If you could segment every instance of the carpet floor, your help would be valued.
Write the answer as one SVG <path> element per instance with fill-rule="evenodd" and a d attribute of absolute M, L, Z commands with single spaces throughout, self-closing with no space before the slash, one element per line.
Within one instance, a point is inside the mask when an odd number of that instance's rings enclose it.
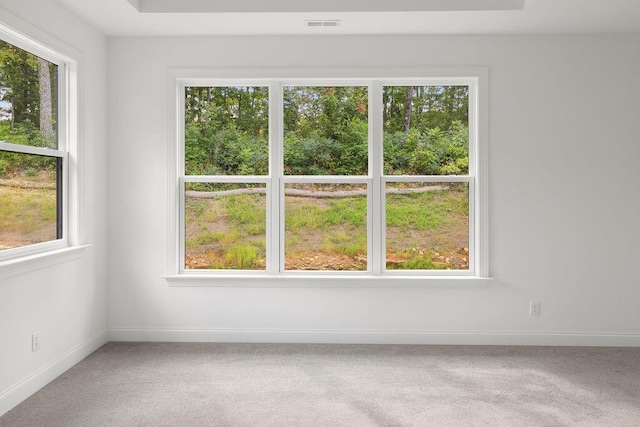
<path fill-rule="evenodd" d="M 640 426 L 640 348 L 498 347 L 245 344 L 183 343 L 112 343 L 107 344 L 0 418 L 1 426 L 387 426 Z"/>

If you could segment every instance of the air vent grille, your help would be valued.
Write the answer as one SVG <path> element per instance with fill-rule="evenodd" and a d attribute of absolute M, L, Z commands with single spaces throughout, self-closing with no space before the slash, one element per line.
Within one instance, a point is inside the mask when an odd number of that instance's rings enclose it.
<path fill-rule="evenodd" d="M 342 21 L 338 20 L 308 20 L 306 21 L 305 22 L 307 27 L 312 28 L 332 28 L 339 27 Z"/>

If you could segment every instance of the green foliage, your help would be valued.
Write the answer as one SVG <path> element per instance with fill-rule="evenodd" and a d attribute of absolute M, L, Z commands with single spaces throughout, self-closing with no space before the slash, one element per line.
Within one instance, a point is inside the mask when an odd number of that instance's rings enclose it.
<path fill-rule="evenodd" d="M 48 67 L 48 71 L 52 90 L 47 98 L 50 105 L 52 116 L 47 118 L 55 130 L 57 115 L 57 65 L 45 62 L 41 64 L 38 57 L 6 42 L 0 40 L 0 99 L 3 103 L 0 112 L 4 122 L 10 123 L 12 132 L 8 133 L 3 131 L 0 140 L 24 145 L 56 147 L 55 135 L 48 135 L 46 142 L 41 131 L 40 114 L 41 103 L 45 100 L 40 98 L 40 88 L 39 71 L 41 66 Z"/>
<path fill-rule="evenodd" d="M 56 147 L 55 130 L 57 114 L 57 66 L 41 60 L 36 56 L 6 42 L 0 40 L 0 141 L 21 145 L 45 147 Z M 31 177 L 43 170 L 51 171 L 55 170 L 55 163 L 47 157 L 5 152 L 0 152 L 0 176 L 5 177 L 20 175 L 24 173 Z M 47 96 L 40 97 L 40 87 L 39 72 L 41 65 L 48 72 L 51 79 L 52 92 Z M 54 116 L 47 119 L 49 126 L 49 131 L 46 138 L 40 130 L 40 115 L 41 103 L 45 101 Z"/>
<path fill-rule="evenodd" d="M 284 91 L 284 166 L 286 174 L 303 175 L 363 175 L 367 173 L 368 157 L 367 91 L 365 87 L 286 87 Z"/>
<path fill-rule="evenodd" d="M 191 124 L 186 128 L 185 141 L 185 160 L 187 173 L 193 175 L 266 175 L 268 171 L 268 141 L 265 137 L 248 135 L 232 128 L 211 134 L 210 136 L 195 124 Z"/>
<path fill-rule="evenodd" d="M 0 176 L 5 176 L 19 174 L 29 170 L 28 176 L 34 176 L 40 170 L 47 170 L 51 171 L 55 170 L 55 162 L 50 158 L 25 154 L 6 152 L 0 152 L 0 171 Z M 12 127 L 10 122 L 6 121 L 0 121 L 0 141 L 5 141 L 20 145 L 43 146 L 43 141 L 42 134 L 30 123 L 22 123 L 16 124 Z"/>
<path fill-rule="evenodd" d="M 6 121 L 0 121 L 0 140 L 20 145 L 43 146 L 43 137 L 39 130 L 35 127 L 33 123 L 28 122 L 24 123 L 14 123 L 12 126 L 11 122 L 4 120 Z"/>
<path fill-rule="evenodd" d="M 30 177 L 36 176 L 39 171 L 46 171 L 52 173 L 56 171 L 56 158 L 11 152 L 4 152 L 0 151 L 0 177 L 17 176 L 24 174 Z M 5 126 L 0 121 L 0 133 Z"/>
<path fill-rule="evenodd" d="M 354 141 L 350 144 L 345 144 L 333 139 L 321 136 L 317 133 L 313 133 L 303 140 L 292 135 L 284 139 L 284 155 L 285 173 L 291 175 L 363 175 L 367 173 L 367 145 L 366 134 L 350 134 Z"/>
<path fill-rule="evenodd" d="M 459 122 L 453 122 L 451 128 L 446 131 L 442 131 L 438 128 L 428 129 L 421 131 L 412 128 L 408 133 L 397 132 L 391 135 L 385 133 L 384 151 L 385 173 L 392 174 L 421 175 L 456 175 L 468 173 L 468 127 Z"/>
<path fill-rule="evenodd" d="M 469 95 L 467 86 L 414 86 L 412 90 L 410 113 L 411 129 L 432 129 L 436 128 L 444 130 L 450 129 L 455 121 L 468 124 L 468 99 Z M 404 131 L 403 127 L 407 89 L 403 86 L 388 86 L 383 88 L 383 117 L 385 131 L 391 134 Z"/>
<path fill-rule="evenodd" d="M 366 87 L 284 87 L 284 174 L 297 175 L 366 175 L 368 166 L 368 96 Z M 264 88 L 244 87 L 216 88 L 188 87 L 185 103 L 185 146 L 186 168 L 188 174 L 222 175 L 264 175 L 268 173 L 268 93 Z M 411 107 L 410 128 L 405 132 L 403 128 L 407 91 L 405 87 L 385 87 L 383 95 L 385 104 L 384 167 L 387 174 L 432 175 L 467 174 L 468 168 L 468 88 L 455 86 L 414 87 Z"/>
<path fill-rule="evenodd" d="M 11 113 L 14 122 L 35 125 L 39 125 L 39 100 L 38 85 L 33 83 L 38 81 L 38 65 L 37 58 L 33 55 L 4 41 L 0 41 L 0 86 L 5 89 L 2 93 L 1 100 L 11 104 Z"/>
<path fill-rule="evenodd" d="M 268 173 L 268 88 L 260 87 L 187 87 L 185 103 L 185 164 L 187 174 L 222 175 L 264 175 Z"/>

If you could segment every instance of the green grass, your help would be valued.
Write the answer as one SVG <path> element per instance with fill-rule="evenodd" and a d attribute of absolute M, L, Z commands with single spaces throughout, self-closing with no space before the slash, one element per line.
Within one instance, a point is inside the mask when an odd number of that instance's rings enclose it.
<path fill-rule="evenodd" d="M 466 268 L 468 261 L 463 251 L 468 245 L 468 193 L 466 184 L 456 184 L 447 189 L 402 195 L 387 195 L 387 268 L 408 270 L 427 269 Z"/>
<path fill-rule="evenodd" d="M 202 199 L 188 198 L 186 205 L 188 232 L 186 242 L 187 253 L 202 258 L 202 268 L 231 269 L 263 269 L 266 263 L 266 200 L 264 195 L 247 194 L 227 196 L 215 199 Z M 418 251 L 412 249 L 423 248 L 430 242 L 439 241 L 441 247 L 456 246 L 448 236 L 454 229 L 461 233 L 466 227 L 468 199 L 466 191 L 453 189 L 406 195 L 387 195 L 388 246 L 400 260 L 386 266 L 391 269 L 439 269 L 447 266 L 434 260 L 428 250 Z M 354 197 L 339 199 L 298 198 L 287 198 L 285 223 L 287 256 L 294 256 L 298 253 L 320 253 L 353 257 L 367 255 L 366 220 L 366 197 Z M 55 239 L 56 202 L 55 189 L 27 189 L 0 186 L 0 230 L 18 235 L 17 240 L 26 244 Z M 48 235 L 41 237 L 45 230 L 50 230 Z"/>
<path fill-rule="evenodd" d="M 322 251 L 326 253 L 331 253 L 345 255 L 353 257 L 362 254 L 366 254 L 367 238 L 366 234 L 352 235 L 345 232 L 339 232 L 324 237 L 321 248 Z"/>
<path fill-rule="evenodd" d="M 200 246 L 222 241 L 230 234 L 222 232 L 211 232 L 207 231 L 203 233 L 195 236 L 189 237 L 186 241 L 187 248 L 196 248 Z M 205 230 L 207 229 L 205 226 Z"/>
<path fill-rule="evenodd" d="M 186 251 L 188 268 L 235 269 L 264 269 L 266 262 L 266 199 L 263 195 L 246 194 L 222 196 L 211 199 L 186 198 Z M 222 188 L 210 183 L 207 187 L 197 189 L 207 191 L 218 191 Z"/>
<path fill-rule="evenodd" d="M 387 248 L 397 260 L 388 264 L 389 269 L 431 269 L 448 268 L 447 262 L 440 262 L 431 255 L 437 250 L 458 250 L 462 244 L 457 241 L 466 236 L 468 224 L 468 193 L 462 186 L 449 189 L 403 195 L 387 195 Z M 242 194 L 209 199 L 187 199 L 187 253 L 204 258 L 205 265 L 199 268 L 246 269 L 264 269 L 266 262 L 266 199 L 264 195 Z M 301 254 L 320 253 L 339 256 L 356 257 L 367 256 L 366 218 L 367 202 L 364 196 L 330 199 L 323 199 L 287 196 L 285 203 L 285 250 L 287 258 Z"/>
<path fill-rule="evenodd" d="M 241 245 L 234 246 L 225 252 L 225 260 L 230 264 L 236 266 L 241 269 L 250 269 L 255 266 L 258 256 L 258 249 L 254 246 L 246 244 L 239 244 Z"/>
<path fill-rule="evenodd" d="M 366 198 L 362 196 L 360 197 L 350 197 L 342 199 L 326 199 L 326 206 L 321 206 L 317 204 L 313 198 L 295 198 L 296 203 L 288 203 L 286 207 L 285 225 L 286 231 L 297 234 L 303 231 L 315 230 L 326 231 L 331 227 L 340 226 L 346 226 L 353 230 L 363 226 L 366 227 L 366 211 L 367 207 Z M 293 200 L 288 197 L 287 200 Z"/>
<path fill-rule="evenodd" d="M 314 267 L 305 265 L 305 262 L 313 264 L 314 254 L 323 254 L 322 262 L 326 262 L 327 257 L 336 259 L 335 265 L 328 267 L 319 267 L 316 269 L 337 269 L 350 268 L 366 269 L 367 239 L 367 204 L 365 196 L 321 199 L 305 197 L 295 197 L 287 196 L 285 203 L 285 256 L 287 265 L 296 265 L 300 268 Z M 357 262 L 350 262 L 348 267 L 337 258 L 344 256 L 354 258 Z"/>
<path fill-rule="evenodd" d="M 423 193 L 418 193 L 403 195 L 387 195 L 387 202 L 386 219 L 388 227 L 417 228 L 426 228 L 435 229 L 441 226 L 449 224 L 454 216 L 461 213 L 466 214 L 468 210 L 468 198 L 466 192 L 454 190 L 440 190 Z"/>
<path fill-rule="evenodd" d="M 239 227 L 243 227 L 252 226 L 253 229 L 258 229 L 261 225 L 265 224 L 265 206 L 257 206 L 264 200 L 264 196 L 256 195 L 232 195 L 227 198 L 225 206 L 226 215 L 233 225 Z M 264 231 L 264 227 L 261 229 Z"/>
<path fill-rule="evenodd" d="M 442 269 L 435 265 L 429 256 L 424 257 L 414 257 L 410 258 L 406 261 L 401 262 L 387 265 L 387 268 L 393 270 L 425 270 Z"/>
<path fill-rule="evenodd" d="M 14 247 L 43 242 L 56 239 L 56 189 L 27 189 L 11 186 L 0 185 L 0 247 Z"/>

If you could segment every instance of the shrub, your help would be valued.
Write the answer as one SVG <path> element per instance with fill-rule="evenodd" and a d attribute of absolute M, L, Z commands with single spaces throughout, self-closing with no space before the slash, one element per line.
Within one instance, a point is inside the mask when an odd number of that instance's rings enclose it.
<path fill-rule="evenodd" d="M 228 129 L 217 132 L 212 132 L 208 129 L 203 130 L 195 124 L 191 123 L 186 127 L 185 136 L 185 159 L 187 173 L 194 174 L 215 175 L 219 174 L 234 175 L 264 175 L 268 173 L 268 140 L 263 136 L 255 137 L 234 129 Z"/>
<path fill-rule="evenodd" d="M 284 137 L 284 162 L 286 174 L 319 175 L 366 175 L 368 163 L 368 124 L 357 117 L 344 124 L 330 137 L 321 129 L 291 132 Z M 468 126 L 456 120 L 449 129 L 443 131 L 438 128 L 414 128 L 407 132 L 385 133 L 384 138 L 384 167 L 387 174 L 427 175 L 436 174 L 468 174 Z M 216 131 L 214 127 L 203 127 L 197 123 L 189 123 L 186 128 L 185 139 L 185 157 L 187 174 L 264 175 L 268 173 L 268 140 L 266 135 L 251 135 L 233 128 Z"/>

